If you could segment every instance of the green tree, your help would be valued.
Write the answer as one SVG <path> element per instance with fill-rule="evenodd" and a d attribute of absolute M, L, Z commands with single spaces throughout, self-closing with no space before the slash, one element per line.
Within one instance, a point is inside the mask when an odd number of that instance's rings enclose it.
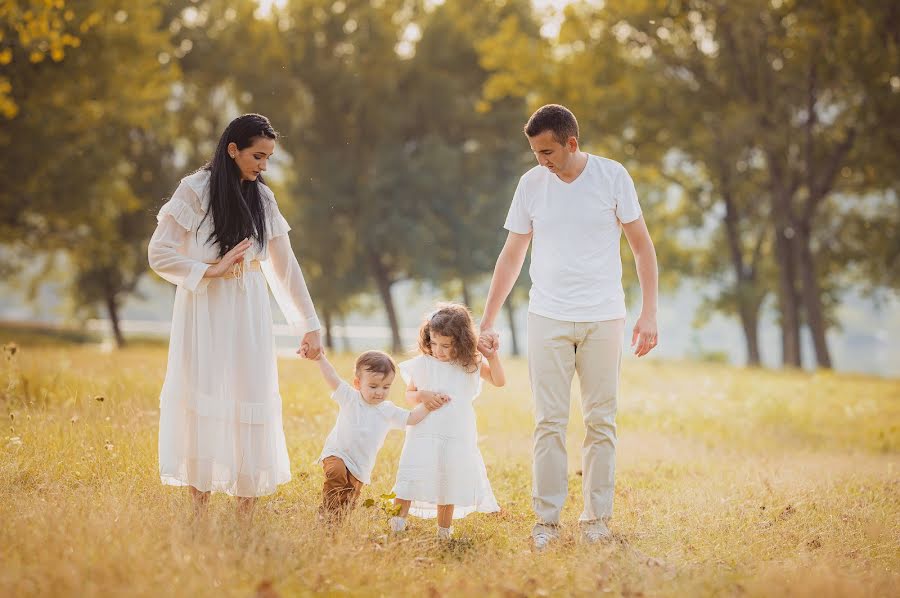
<path fill-rule="evenodd" d="M 319 282 L 334 286 L 320 291 L 325 297 L 352 299 L 355 288 L 344 285 L 356 280 L 355 264 L 363 264 L 385 308 L 391 329 L 393 350 L 401 350 L 399 323 L 391 291 L 396 282 L 408 277 L 422 245 L 420 208 L 409 192 L 407 164 L 410 151 L 403 122 L 409 117 L 401 108 L 409 99 L 401 92 L 409 64 L 407 48 L 415 41 L 404 37 L 423 10 L 418 2 L 394 0 L 377 3 L 354 1 L 336 3 L 320 0 L 290 3 L 274 16 L 281 54 L 272 67 L 284 77 L 260 84 L 260 105 L 293 106 L 280 127 L 285 134 L 284 141 L 298 174 L 291 183 L 291 194 L 301 200 L 300 219 L 318 227 L 324 204 L 336 225 L 321 231 L 331 243 L 307 247 L 307 258 L 323 266 L 332 254 L 354 257 L 340 262 L 351 267 Z M 334 304 L 336 314 L 343 311 L 341 304 Z"/>
<path fill-rule="evenodd" d="M 134 290 L 138 277 L 146 270 L 145 247 L 153 224 L 146 223 L 148 209 L 156 200 L 144 194 L 160 178 L 165 178 L 159 151 L 170 132 L 166 128 L 168 117 L 163 109 L 178 72 L 172 65 L 161 64 L 154 49 L 168 49 L 168 32 L 160 28 L 160 11 L 152 5 L 125 11 L 112 2 L 98 0 L 77 4 L 78 13 L 98 15 L 83 32 L 77 48 L 68 50 L 65 61 L 14 61 L 12 98 L 22 109 L 4 125 L 0 143 L 4 155 L 17 157 L 16 161 L 3 161 L 2 172 L 10 182 L 0 193 L 0 224 L 14 245 L 33 254 L 65 252 L 73 283 L 72 296 L 78 309 L 92 309 L 98 302 L 107 309 L 118 342 L 124 341 L 118 328 L 118 310 L 124 297 Z"/>
<path fill-rule="evenodd" d="M 4 0 L 0 5 L 0 118 L 13 118 L 19 113 L 21 106 L 12 95 L 13 86 L 18 87 L 22 82 L 16 76 L 26 64 L 38 64 L 47 60 L 58 63 L 64 59 L 68 48 L 78 48 L 81 42 L 80 36 L 88 32 L 101 21 L 101 16 L 99 12 L 86 10 L 84 5 L 64 0 Z"/>
<path fill-rule="evenodd" d="M 896 160 L 896 140 L 882 124 L 895 116 L 891 78 L 897 70 L 896 9 L 876 3 L 827 2 L 819 9 L 800 2 L 722 1 L 659 2 L 595 7 L 569 6 L 561 33 L 552 50 L 558 74 L 550 78 L 555 95 L 593 121 L 593 128 L 605 132 L 603 144 L 634 156 L 640 164 L 655 164 L 660 175 L 681 185 L 694 207 L 685 211 L 694 227 L 707 231 L 712 214 L 722 228 L 709 247 L 708 259 L 696 261 L 697 274 L 710 276 L 730 261 L 731 283 L 709 304 L 739 314 L 747 337 L 748 361 L 758 361 L 757 316 L 774 272 L 783 332 L 783 362 L 800 365 L 799 327 L 804 320 L 811 329 L 819 366 L 831 367 L 824 331 L 832 321 L 827 312 L 834 303 L 847 252 L 836 249 L 822 222 L 838 222 L 857 210 L 835 209 L 828 198 L 839 192 L 846 199 L 893 186 L 897 174 L 885 166 L 885 154 Z M 509 88 L 527 77 L 527 67 L 520 64 L 509 69 L 517 76 L 497 78 Z M 660 249 L 665 269 L 669 251 Z"/>
<path fill-rule="evenodd" d="M 559 35 L 552 39 L 542 37 L 519 15 L 510 15 L 504 19 L 493 35 L 485 36 L 480 44 L 481 62 L 490 74 L 485 84 L 484 100 L 488 105 L 511 98 L 524 98 L 530 111 L 545 103 L 562 103 L 571 108 L 579 118 L 581 148 L 618 160 L 627 166 L 635 180 L 660 259 L 660 287 L 671 288 L 683 281 L 683 273 L 695 265 L 689 248 L 683 247 L 679 236 L 671 232 L 699 219 L 695 210 L 671 206 L 667 188 L 674 181 L 660 167 L 664 153 L 661 145 L 647 142 L 652 126 L 634 113 L 634 107 L 648 98 L 642 84 L 646 76 L 640 71 L 635 72 L 635 66 L 592 5 L 568 5 Z M 638 286 L 630 252 L 623 250 L 624 283 L 633 289 Z"/>
<path fill-rule="evenodd" d="M 454 0 L 445 3 L 433 11 L 424 22 L 422 36 L 411 64 L 408 93 L 411 130 L 408 135 L 414 144 L 409 170 L 418 196 L 427 208 L 426 226 L 433 244 L 432 250 L 417 261 L 417 272 L 437 283 L 458 288 L 466 305 L 473 305 L 470 286 L 490 273 L 502 242 L 501 227 L 517 178 L 528 162 L 521 131 L 527 113 L 522 98 L 510 98 L 488 105 L 483 102 L 483 87 L 490 74 L 481 66 L 478 45 L 508 14 L 529 15 L 529 3 L 491 3 Z"/>
<path fill-rule="evenodd" d="M 252 111 L 268 115 L 282 135 L 268 182 L 274 187 L 282 211 L 293 225 L 292 243 L 322 318 L 326 345 L 334 348 L 332 329 L 335 321 L 358 305 L 357 297 L 368 288 L 368 274 L 359 249 L 353 241 L 354 224 L 351 212 L 337 213 L 326 191 L 323 195 L 314 194 L 324 190 L 312 187 L 308 173 L 320 164 L 307 161 L 310 100 L 308 86 L 317 84 L 315 78 L 302 79 L 302 68 L 288 68 L 294 59 L 290 53 L 298 32 L 294 29 L 291 8 L 262 17 L 258 15 L 259 4 L 251 0 L 236 2 L 210 0 L 171 7 L 169 18 L 176 55 L 183 74 L 172 103 L 176 106 L 181 134 L 178 144 L 179 154 L 185 157 L 183 171 L 197 167 L 211 155 L 219 133 L 237 113 Z M 340 148 L 335 148 L 332 175 L 337 180 L 341 175 Z"/>
<path fill-rule="evenodd" d="M 833 320 L 829 315 L 841 271 L 825 260 L 830 239 L 822 237 L 822 223 L 842 216 L 829 208 L 828 197 L 840 192 L 848 200 L 895 184 L 894 170 L 885 167 L 885 152 L 896 157 L 896 138 L 885 132 L 883 121 L 892 106 L 890 77 L 897 71 L 896 8 L 879 3 L 827 2 L 816 8 L 802 2 L 767 3 L 749 0 L 742 2 L 651 3 L 645 11 L 620 11 L 608 16 L 627 44 L 643 50 L 663 65 L 665 89 L 689 87 L 716 99 L 712 105 L 698 102 L 708 126 L 723 132 L 729 142 L 737 139 L 753 149 L 748 158 L 737 157 L 755 167 L 757 198 L 766 198 L 777 274 L 785 364 L 800 366 L 800 325 L 805 321 L 811 331 L 819 367 L 832 367 L 824 332 Z M 718 187 L 737 178 L 727 165 L 719 174 Z"/>

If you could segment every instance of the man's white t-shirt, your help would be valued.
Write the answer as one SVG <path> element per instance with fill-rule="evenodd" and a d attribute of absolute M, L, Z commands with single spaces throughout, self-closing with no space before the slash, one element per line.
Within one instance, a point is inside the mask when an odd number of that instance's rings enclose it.
<path fill-rule="evenodd" d="M 411 411 L 399 407 L 387 400 L 375 405 L 370 405 L 364 401 L 360 392 L 343 380 L 331 396 L 339 404 L 340 408 L 336 424 L 327 437 L 324 448 L 318 460 L 320 462 L 328 456 L 335 456 L 342 459 L 351 474 L 365 484 L 369 484 L 371 475 L 377 455 L 391 429 L 404 429 Z"/>
<path fill-rule="evenodd" d="M 621 281 L 622 271 L 620 251 L 621 224 L 637 220 L 642 215 L 633 181 L 625 168 L 616 161 L 588 154 L 588 161 L 582 173 L 571 183 L 566 183 L 544 166 L 536 166 L 523 175 L 518 184 L 504 227 L 514 233 L 527 234 L 533 231 L 530 274 L 532 280 L 529 311 L 541 316 L 569 322 L 591 322 L 624 318 L 626 314 L 625 298 Z"/>

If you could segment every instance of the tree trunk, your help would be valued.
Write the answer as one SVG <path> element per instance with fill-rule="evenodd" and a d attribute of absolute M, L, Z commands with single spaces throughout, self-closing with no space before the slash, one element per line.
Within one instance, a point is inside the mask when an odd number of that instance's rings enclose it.
<path fill-rule="evenodd" d="M 778 276 L 779 288 L 779 306 L 781 314 L 782 344 L 782 362 L 785 367 L 801 368 L 800 323 L 800 303 L 795 283 L 796 278 L 794 245 L 796 234 L 790 214 L 791 191 L 776 188 L 772 191 L 772 214 L 775 226 L 775 254 L 779 272 Z"/>
<path fill-rule="evenodd" d="M 743 247 L 742 249 L 738 209 L 730 192 L 726 191 L 722 195 L 725 206 L 724 224 L 733 268 L 735 273 L 736 285 L 736 295 L 738 306 L 738 312 L 744 334 L 747 351 L 747 366 L 759 366 L 761 362 L 758 335 L 758 320 L 761 301 L 757 300 L 758 295 L 755 259 L 751 258 L 749 267 L 745 262 Z"/>
<path fill-rule="evenodd" d="M 105 303 L 117 348 L 122 348 L 127 344 L 120 328 L 120 320 L 118 310 L 118 306 L 114 292 L 107 290 L 105 293 Z"/>
<path fill-rule="evenodd" d="M 348 327 L 346 322 L 346 318 L 342 317 L 341 321 L 342 329 L 342 338 L 343 350 L 348 353 L 352 351 L 352 347 L 348 335 Z"/>
<path fill-rule="evenodd" d="M 465 278 L 460 278 L 463 304 L 471 308 L 472 303 L 469 288 L 467 282 Z"/>
<path fill-rule="evenodd" d="M 800 316 L 798 295 L 795 285 L 795 276 L 793 242 L 788 236 L 793 230 L 789 228 L 779 228 L 776 232 L 776 257 L 779 264 L 779 303 L 781 315 L 782 343 L 782 361 L 784 366 L 801 368 L 800 327 Z"/>
<path fill-rule="evenodd" d="M 324 339 L 326 348 L 329 350 L 334 350 L 334 343 L 332 333 L 332 315 L 330 310 L 323 310 L 323 317 L 325 333 L 325 337 Z"/>
<path fill-rule="evenodd" d="M 399 326 L 391 294 L 392 282 L 385 267 L 377 253 L 370 252 L 369 264 L 371 273 L 374 279 L 386 311 L 391 329 L 392 339 L 392 351 L 398 353 L 402 351 L 402 344 L 399 332 Z"/>
<path fill-rule="evenodd" d="M 817 365 L 821 368 L 832 369 L 832 364 L 827 344 L 824 311 L 821 299 L 821 291 L 819 287 L 815 259 L 810 248 L 810 234 L 808 228 L 802 226 L 798 233 L 795 246 L 798 256 L 798 266 L 801 272 L 802 288 L 802 297 L 806 315 L 807 323 L 810 329 L 816 354 Z"/>
<path fill-rule="evenodd" d="M 520 354 L 516 327 L 515 322 L 515 309 L 513 303 L 512 292 L 503 306 L 507 314 L 508 324 L 510 331 L 511 347 L 511 351 L 514 356 L 519 356 Z"/>
<path fill-rule="evenodd" d="M 759 305 L 751 305 L 742 298 L 740 308 L 740 315 L 741 323 L 745 338 L 747 357 L 747 365 L 753 367 L 757 367 L 761 365 L 761 357 L 758 333 Z"/>

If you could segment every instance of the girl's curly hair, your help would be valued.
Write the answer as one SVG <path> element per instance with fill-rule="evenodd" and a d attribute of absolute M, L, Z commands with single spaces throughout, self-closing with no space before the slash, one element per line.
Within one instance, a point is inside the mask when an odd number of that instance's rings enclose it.
<path fill-rule="evenodd" d="M 439 303 L 436 311 L 426 317 L 420 328 L 418 343 L 419 349 L 423 354 L 432 355 L 431 344 L 432 333 L 453 338 L 453 345 L 452 362 L 459 365 L 468 371 L 477 371 L 477 365 L 481 359 L 477 349 L 478 336 L 472 316 L 468 308 L 464 305 L 456 303 Z"/>

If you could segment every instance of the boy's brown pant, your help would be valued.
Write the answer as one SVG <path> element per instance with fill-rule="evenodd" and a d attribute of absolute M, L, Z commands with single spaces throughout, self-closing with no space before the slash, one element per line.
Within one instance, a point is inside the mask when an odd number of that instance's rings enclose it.
<path fill-rule="evenodd" d="M 324 514 L 333 516 L 338 515 L 352 507 L 356 501 L 364 484 L 352 475 L 341 458 L 333 456 L 328 456 L 322 462 L 325 479 L 323 487 L 323 500 L 321 509 Z"/>

